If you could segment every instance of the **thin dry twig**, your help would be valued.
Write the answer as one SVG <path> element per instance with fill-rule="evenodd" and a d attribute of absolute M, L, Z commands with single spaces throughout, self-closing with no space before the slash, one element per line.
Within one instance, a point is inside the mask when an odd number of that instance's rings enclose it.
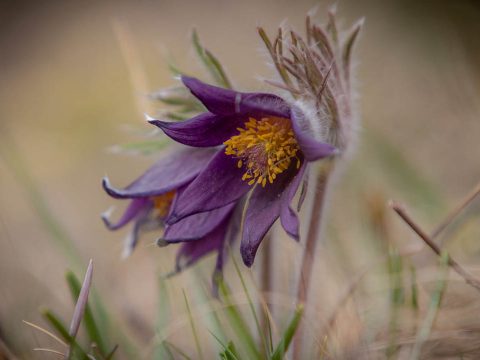
<path fill-rule="evenodd" d="M 316 189 L 314 200 L 313 199 L 314 204 L 311 216 L 311 220 L 306 239 L 305 248 L 301 264 L 300 276 L 297 293 L 297 305 L 304 305 L 308 297 L 309 287 L 314 261 L 314 256 L 318 235 L 320 232 L 322 216 L 324 209 L 324 202 L 328 186 L 329 176 L 333 167 L 333 163 L 327 163 L 322 171 L 321 169 L 316 180 Z M 296 335 L 293 341 L 293 359 L 299 359 L 301 354 L 302 338 L 302 333 L 303 329 L 299 327 Z"/>
<path fill-rule="evenodd" d="M 46 352 L 58 355 L 58 356 L 65 357 L 65 353 L 64 355 L 63 353 L 53 349 L 43 348 L 34 348 L 33 351 L 37 351 Z"/>
<path fill-rule="evenodd" d="M 67 347 L 67 344 L 62 340 L 58 337 L 49 331 L 33 323 L 23 320 L 24 323 L 42 332 L 58 342 L 64 346 Z"/>
<path fill-rule="evenodd" d="M 430 237 L 433 239 L 437 237 L 470 203 L 480 194 L 480 181 L 470 193 L 465 196 L 462 200 L 447 216 L 435 229 L 432 233 Z"/>
<path fill-rule="evenodd" d="M 401 205 L 392 201 L 390 202 L 390 206 L 410 227 L 425 243 L 428 246 L 439 256 L 443 255 L 440 247 L 435 243 L 427 233 L 423 231 L 420 227 L 408 214 L 404 207 Z M 480 291 L 480 281 L 477 279 L 467 271 L 457 262 L 451 257 L 449 255 L 448 260 L 448 265 L 455 271 L 470 285 L 476 289 Z"/>

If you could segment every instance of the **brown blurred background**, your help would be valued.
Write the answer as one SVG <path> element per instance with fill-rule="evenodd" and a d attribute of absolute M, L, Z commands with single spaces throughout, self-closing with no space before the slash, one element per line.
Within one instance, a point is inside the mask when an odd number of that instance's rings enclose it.
<path fill-rule="evenodd" d="M 95 260 L 95 284 L 110 309 L 139 336 L 148 331 L 157 300 L 156 275 L 172 268 L 174 249 L 157 249 L 144 240 L 134 255 L 126 261 L 119 260 L 124 232 L 109 233 L 98 216 L 113 203 L 102 191 L 100 181 L 106 173 L 117 186 L 125 185 L 153 162 L 152 158 L 111 154 L 110 146 L 140 140 L 150 129 L 144 122 L 142 114 L 158 107 L 145 99 L 147 93 L 176 83 L 166 68 L 167 59 L 193 74 L 203 74 L 190 46 L 190 30 L 196 27 L 205 45 L 219 57 L 239 89 L 268 89 L 257 77 L 271 75 L 255 27 L 262 24 L 271 34 L 284 19 L 302 32 L 305 13 L 317 4 L 321 20 L 329 3 L 303 0 L 255 1 L 70 1 L 3 1 L 0 6 L 0 335 L 18 352 L 31 358 L 30 348 L 45 344 L 45 338 L 21 323 L 23 319 L 41 323 L 38 308 L 48 305 L 67 317 L 72 309 L 63 273 L 68 267 L 81 271 L 90 257 Z M 420 207 L 419 215 L 432 225 L 435 219 L 427 206 L 446 205 L 435 214 L 440 214 L 480 180 L 480 5 L 479 1 L 347 0 L 338 2 L 339 16 L 346 26 L 362 16 L 367 19 L 357 50 L 357 84 L 362 123 L 358 156 L 352 158 L 349 178 L 337 185 L 335 213 L 355 219 L 359 215 L 356 194 L 377 192 L 386 198 L 397 196 L 406 197 L 412 207 Z M 380 167 L 373 151 L 368 142 L 373 138 L 394 148 L 426 187 L 426 192 L 434 192 L 439 200 L 424 207 L 422 194 L 409 196 L 401 192 L 405 179 L 397 176 L 396 164 L 383 161 Z M 81 259 L 76 265 L 52 236 L 52 231 L 72 239 Z M 41 196 L 66 233 L 50 224 Z M 176 278 L 187 286 L 193 280 L 186 274 Z M 207 277 L 211 268 L 209 264 L 201 267 Z M 337 217 L 335 221 L 345 228 L 350 226 Z"/>

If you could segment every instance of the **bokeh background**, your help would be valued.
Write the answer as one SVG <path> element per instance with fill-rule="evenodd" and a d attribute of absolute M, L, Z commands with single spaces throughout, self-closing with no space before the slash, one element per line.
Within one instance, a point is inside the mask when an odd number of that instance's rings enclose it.
<path fill-rule="evenodd" d="M 154 237 L 144 240 L 130 259 L 120 260 L 124 232 L 108 233 L 100 220 L 100 214 L 114 203 L 101 189 L 101 179 L 106 173 L 117 186 L 125 185 L 150 165 L 158 153 L 149 157 L 115 153 L 114 146 L 144 139 L 152 131 L 144 121 L 143 112 L 154 112 L 161 106 L 148 100 L 148 93 L 177 83 L 165 65 L 170 61 L 194 75 L 210 80 L 197 60 L 190 44 L 190 32 L 195 26 L 205 44 L 222 62 L 239 90 L 270 89 L 258 79 L 272 74 L 255 27 L 261 24 L 272 34 L 283 20 L 302 31 L 305 13 L 317 5 L 320 20 L 331 2 L 299 0 L 295 1 L 219 1 L 15 1 L 3 0 L 0 8 L 0 338 L 21 358 L 45 358 L 29 349 L 50 344 L 50 340 L 22 323 L 22 319 L 42 324 L 39 308 L 49 306 L 67 318 L 73 309 L 64 277 L 66 268 L 82 273 L 89 258 L 95 259 L 94 282 L 100 297 L 134 343 L 145 345 L 154 334 L 154 322 L 159 304 L 158 275 L 172 269 L 175 249 L 153 247 Z M 339 16 L 346 26 L 362 16 L 367 20 L 356 50 L 357 85 L 362 122 L 358 148 L 331 194 L 330 229 L 318 256 L 314 298 L 323 298 L 322 304 L 315 304 L 316 311 L 326 314 L 355 269 L 372 261 L 381 253 L 379 241 L 370 239 L 372 216 L 386 216 L 392 238 L 400 244 L 417 240 L 384 206 L 389 198 L 404 201 L 423 225 L 430 230 L 480 179 L 480 5 L 479 1 L 345 0 L 338 3 Z M 279 237 L 275 245 L 274 268 L 280 315 L 288 310 L 302 246 Z M 473 205 L 460 230 L 454 231 L 452 251 L 475 270 L 480 256 L 478 205 Z M 213 259 L 167 281 L 173 306 L 184 288 L 194 302 L 198 299 L 191 285 L 203 276 L 207 287 Z M 192 350 L 193 346 L 184 335 L 189 325 L 181 323 L 172 330 L 172 339 Z M 365 288 L 366 304 L 380 302 L 385 293 L 373 285 Z M 252 279 L 258 278 L 259 264 L 247 272 Z M 226 280 L 236 281 L 230 263 Z M 180 302 L 175 313 L 184 314 L 184 305 Z"/>

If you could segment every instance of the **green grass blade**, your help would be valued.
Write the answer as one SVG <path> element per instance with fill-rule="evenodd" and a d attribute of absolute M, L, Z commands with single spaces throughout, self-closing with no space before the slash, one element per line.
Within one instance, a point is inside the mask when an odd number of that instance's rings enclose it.
<path fill-rule="evenodd" d="M 112 360 L 119 346 L 117 345 L 116 344 L 107 356 L 105 356 L 105 360 Z"/>
<path fill-rule="evenodd" d="M 236 352 L 236 349 L 232 341 L 229 342 L 228 345 L 221 343 L 219 339 L 212 333 L 213 336 L 217 339 L 224 349 L 223 351 L 219 353 L 220 359 L 225 360 L 239 360 L 239 358 Z"/>
<path fill-rule="evenodd" d="M 165 340 L 163 342 L 167 347 L 172 349 L 184 359 L 187 360 L 192 360 L 188 355 L 176 346 L 173 344 Z"/>
<path fill-rule="evenodd" d="M 170 302 L 167 288 L 165 279 L 159 276 L 158 287 L 158 297 L 157 316 L 155 328 L 156 335 L 159 336 L 166 325 L 167 327 L 170 317 Z M 163 360 L 170 352 L 167 346 L 165 346 L 164 342 L 160 342 L 154 349 L 154 354 L 153 358 L 156 360 Z"/>
<path fill-rule="evenodd" d="M 427 341 L 430 334 L 437 315 L 440 309 L 442 298 L 446 288 L 448 272 L 449 266 L 448 267 L 449 258 L 447 253 L 443 253 L 441 259 L 441 272 L 434 291 L 431 297 L 429 307 L 425 318 L 417 334 L 415 343 L 411 352 L 410 359 L 414 360 L 420 358 L 421 351 L 423 344 Z"/>
<path fill-rule="evenodd" d="M 188 91 L 188 89 L 182 86 L 180 87 L 161 89 L 151 94 L 150 93 L 150 98 L 161 102 L 166 105 L 174 106 L 182 108 L 182 112 L 200 112 L 205 110 L 204 106 Z"/>
<path fill-rule="evenodd" d="M 218 76 L 220 80 L 220 84 L 224 87 L 229 89 L 233 88 L 231 83 L 227 76 L 225 71 L 223 67 L 219 61 L 209 50 L 205 49 L 205 55 L 206 57 L 210 63 L 215 69 L 218 74 Z"/>
<path fill-rule="evenodd" d="M 82 359 L 87 360 L 88 358 L 86 351 L 82 349 L 82 348 L 72 336 L 70 336 L 67 327 L 60 318 L 49 309 L 41 310 L 41 314 L 44 318 L 59 335 L 64 339 L 67 344 L 71 345 L 73 350 L 72 357 L 76 358 L 80 357 Z"/>
<path fill-rule="evenodd" d="M 213 332 L 209 330 L 210 333 L 222 347 L 224 350 L 219 354 L 221 359 L 224 360 L 239 360 L 239 358 L 235 347 L 233 342 L 231 341 L 228 342 L 228 345 L 225 345 L 218 336 L 216 336 Z"/>
<path fill-rule="evenodd" d="M 175 76 L 180 76 L 186 73 L 183 71 L 170 61 L 167 66 L 168 66 L 169 71 Z"/>
<path fill-rule="evenodd" d="M 416 269 L 412 264 L 410 268 L 411 280 L 411 305 L 413 309 L 418 310 L 419 306 L 418 301 L 418 287 L 417 280 Z"/>
<path fill-rule="evenodd" d="M 135 154 L 148 155 L 158 152 L 166 148 L 170 144 L 169 140 L 165 138 L 166 139 L 149 140 L 130 143 L 124 144 L 114 145 L 111 149 L 112 152 L 119 153 Z"/>
<path fill-rule="evenodd" d="M 199 359 L 203 359 L 203 355 L 197 331 L 196 330 L 191 311 L 185 291 L 183 291 L 183 295 L 189 318 L 189 320 L 194 338 L 195 344 L 197 350 L 197 354 Z"/>
<path fill-rule="evenodd" d="M 173 112 L 168 112 L 164 114 L 165 118 L 175 121 L 181 121 L 186 120 L 191 118 L 191 116 L 187 114 L 183 114 L 179 112 L 175 112 L 171 111 Z"/>
<path fill-rule="evenodd" d="M 249 358 L 257 359 L 261 359 L 261 355 L 254 339 L 251 333 L 248 325 L 243 318 L 239 309 L 232 303 L 231 298 L 231 294 L 229 289 L 225 282 L 221 279 L 219 279 L 218 284 L 220 293 L 226 305 L 225 311 L 231 326 L 241 341 L 244 345 L 249 354 Z"/>
<path fill-rule="evenodd" d="M 303 306 L 299 305 L 295 311 L 294 315 L 282 337 L 278 345 L 272 355 L 270 359 L 273 360 L 279 360 L 283 359 L 284 355 L 288 349 L 291 342 L 298 328 L 304 310 Z"/>
<path fill-rule="evenodd" d="M 71 340 L 71 337 L 68 332 L 67 328 L 60 318 L 54 314 L 51 310 L 47 309 L 41 311 L 41 314 L 45 319 L 57 332 L 62 338 L 68 342 L 72 341 Z"/>
<path fill-rule="evenodd" d="M 197 31 L 194 29 L 192 33 L 192 43 L 197 54 L 199 58 L 213 78 L 218 85 L 227 88 L 232 89 L 231 82 L 230 82 L 218 60 L 207 50 L 203 47 L 200 41 Z"/>
<path fill-rule="evenodd" d="M 105 345 L 105 343 L 102 337 L 93 315 L 90 305 L 87 303 L 85 310 L 84 317 L 84 326 L 87 332 L 89 338 L 91 342 L 95 343 L 98 347 L 102 354 L 106 354 L 108 351 Z M 80 281 L 72 271 L 67 271 L 66 278 L 73 299 L 75 302 L 80 293 L 81 285 Z"/>
<path fill-rule="evenodd" d="M 257 329 L 258 333 L 262 339 L 262 343 L 265 349 L 268 356 L 270 355 L 271 351 L 266 339 L 262 328 L 260 325 L 259 319 L 256 312 L 255 307 L 252 300 L 247 287 L 243 276 L 236 261 L 232 255 L 232 260 L 238 276 L 241 282 L 244 291 L 247 297 L 248 303 L 254 319 Z M 269 314 L 266 314 L 267 319 Z"/>

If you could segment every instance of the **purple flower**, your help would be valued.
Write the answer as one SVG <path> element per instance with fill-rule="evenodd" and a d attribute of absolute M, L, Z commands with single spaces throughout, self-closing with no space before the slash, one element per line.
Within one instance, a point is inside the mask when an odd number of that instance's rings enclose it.
<path fill-rule="evenodd" d="M 182 243 L 177 255 L 175 273 L 193 264 L 204 256 L 212 252 L 217 252 L 217 260 L 214 274 L 222 271 L 225 254 L 225 240 L 234 210 L 235 204 L 229 204 L 204 212 L 185 217 L 173 225 L 166 225 L 165 220 L 170 212 L 172 204 L 176 202 L 180 195 L 204 168 L 215 153 L 212 149 L 203 149 L 185 148 L 171 153 L 161 159 L 130 185 L 123 189 L 118 189 L 111 186 L 108 178 L 103 178 L 103 186 L 106 192 L 111 196 L 118 199 L 130 199 L 130 203 L 121 217 L 115 224 L 110 221 L 107 213 L 102 216 L 103 221 L 110 230 L 116 230 L 133 221 L 133 227 L 125 245 L 124 254 L 128 256 L 137 244 L 140 233 L 145 230 L 165 229 L 162 237 L 156 242 L 160 245 L 167 245 L 173 243 Z"/>
<path fill-rule="evenodd" d="M 288 104 L 276 95 L 264 93 L 243 93 L 208 85 L 196 79 L 183 76 L 182 81 L 192 94 L 202 102 L 208 111 L 183 122 L 168 122 L 157 120 L 149 120 L 175 141 L 189 146 L 203 148 L 215 147 L 216 153 L 193 180 L 180 192 L 166 222 L 172 226 L 195 214 L 207 212 L 236 203 L 248 193 L 245 203 L 243 230 L 241 244 L 241 252 L 245 265 L 251 266 L 261 241 L 274 222 L 279 218 L 284 229 L 294 239 L 299 240 L 299 223 L 297 215 L 291 204 L 300 185 L 306 179 L 305 175 L 309 162 L 327 157 L 335 153 L 336 149 L 332 146 L 314 139 L 308 121 L 299 109 Z"/>

